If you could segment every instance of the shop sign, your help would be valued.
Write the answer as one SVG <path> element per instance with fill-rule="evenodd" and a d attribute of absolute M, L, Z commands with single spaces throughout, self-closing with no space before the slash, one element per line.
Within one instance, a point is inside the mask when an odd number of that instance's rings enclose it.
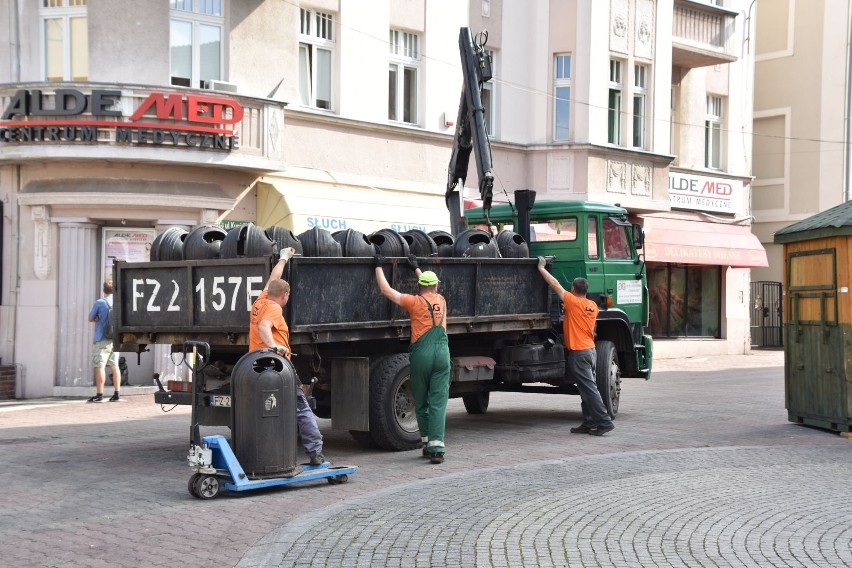
<path fill-rule="evenodd" d="M 41 90 L 17 90 L 0 116 L 0 144 L 41 143 L 95 143 L 111 139 L 122 145 L 190 148 L 207 150 L 230 151 L 238 148 L 238 137 L 234 127 L 243 118 L 243 107 L 237 102 L 228 98 L 191 94 L 151 92 L 130 116 L 124 115 L 121 89 L 94 89 L 87 93 L 76 89 L 64 88 L 55 90 L 52 96 L 43 94 Z"/>
<path fill-rule="evenodd" d="M 358 224 L 350 219 L 342 218 L 334 218 L 313 216 L 309 216 L 306 220 L 308 228 L 312 228 L 316 227 L 331 231 L 336 231 L 348 229 Z M 410 224 L 398 223 L 391 223 L 388 225 L 391 230 L 401 233 L 411 230 L 421 230 L 427 233 L 430 229 L 425 225 Z"/>
<path fill-rule="evenodd" d="M 331 218 L 325 217 L 309 216 L 306 220 L 309 229 L 315 227 L 331 231 L 345 230 L 345 229 L 349 228 L 349 220 L 342 218 Z"/>
<path fill-rule="evenodd" d="M 156 229 L 148 229 L 120 227 L 116 228 L 102 228 L 102 255 L 103 279 L 112 279 L 113 267 L 113 261 L 118 260 L 129 262 L 150 262 L 150 251 L 157 234 Z"/>
<path fill-rule="evenodd" d="M 412 230 L 420 230 L 424 232 L 428 232 L 429 230 L 426 225 L 404 224 L 391 224 L 390 228 L 395 231 L 400 232 L 400 233 Z"/>
<path fill-rule="evenodd" d="M 219 226 L 226 231 L 249 223 L 253 223 L 253 221 L 235 220 L 231 220 L 225 219 L 227 220 L 222 220 L 218 222 Z"/>
<path fill-rule="evenodd" d="M 744 189 L 741 181 L 717 177 L 695 175 L 677 172 L 669 172 L 669 201 L 672 208 L 707 211 L 735 214 L 739 213 L 741 209 Z"/>

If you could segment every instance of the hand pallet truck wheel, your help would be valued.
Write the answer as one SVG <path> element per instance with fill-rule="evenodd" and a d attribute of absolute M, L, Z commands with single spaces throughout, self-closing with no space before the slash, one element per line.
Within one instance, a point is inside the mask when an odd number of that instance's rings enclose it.
<path fill-rule="evenodd" d="M 198 474 L 199 476 L 195 484 L 195 496 L 203 500 L 215 498 L 219 493 L 221 488 L 221 484 L 217 476 L 205 474 Z"/>
<path fill-rule="evenodd" d="M 199 497 L 196 491 L 196 485 L 199 478 L 204 475 L 200 473 L 194 473 L 190 478 L 188 482 L 188 490 L 190 494 L 194 497 L 198 498 Z"/>

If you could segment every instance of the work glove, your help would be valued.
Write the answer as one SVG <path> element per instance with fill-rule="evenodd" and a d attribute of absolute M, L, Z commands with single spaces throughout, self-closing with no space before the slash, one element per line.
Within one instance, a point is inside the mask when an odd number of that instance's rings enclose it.
<path fill-rule="evenodd" d="M 285 356 L 289 354 L 289 351 L 285 346 L 277 345 L 272 349 L 274 349 L 276 353 L 280 355 Z"/>
<path fill-rule="evenodd" d="M 540 269 L 545 268 L 546 264 L 546 260 L 543 256 L 539 256 L 538 259 L 538 268 Z"/>
<path fill-rule="evenodd" d="M 409 254 L 407 258 L 407 263 L 408 265 L 411 269 L 416 271 L 419 267 L 416 255 L 412 254 Z"/>
<path fill-rule="evenodd" d="M 387 261 L 386 257 L 383 256 L 379 254 L 378 254 L 374 256 L 374 265 L 377 267 L 381 267 Z"/>
<path fill-rule="evenodd" d="M 295 249 L 292 247 L 287 247 L 280 250 L 280 259 L 285 261 L 289 261 L 293 257 L 295 253 Z"/>

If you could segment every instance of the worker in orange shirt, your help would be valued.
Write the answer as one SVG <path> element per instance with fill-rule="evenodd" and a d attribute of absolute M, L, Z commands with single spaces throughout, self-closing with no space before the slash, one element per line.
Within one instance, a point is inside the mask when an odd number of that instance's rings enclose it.
<path fill-rule="evenodd" d="M 450 357 L 446 327 L 447 304 L 443 296 L 436 291 L 439 280 L 433 271 L 420 271 L 415 255 L 409 255 L 408 263 L 418 277 L 419 295 L 403 294 L 392 288 L 385 277 L 382 265 L 386 259 L 378 254 L 375 258 L 375 273 L 380 292 L 387 298 L 407 311 L 411 320 L 410 367 L 410 377 L 415 404 L 415 412 L 422 443 L 424 457 L 429 457 L 432 464 L 443 464 L 445 451 L 444 438 L 447 402 L 449 395 L 450 369 Z"/>
<path fill-rule="evenodd" d="M 595 380 L 596 362 L 596 354 L 594 332 L 598 311 L 597 305 L 587 298 L 588 282 L 585 278 L 574 278 L 570 292 L 564 290 L 556 278 L 546 270 L 546 258 L 538 257 L 538 270 L 546 282 L 562 301 L 564 310 L 563 333 L 568 356 L 566 363 L 569 376 L 575 380 L 581 397 L 582 424 L 570 429 L 571 433 L 601 436 L 613 430 L 614 426 L 604 404 Z"/>
<path fill-rule="evenodd" d="M 273 268 L 264 289 L 253 304 L 250 314 L 249 351 L 265 348 L 271 348 L 289 360 L 291 356 L 289 340 L 289 329 L 283 315 L 283 308 L 290 298 L 290 286 L 288 282 L 281 279 L 286 263 L 295 253 L 295 248 L 289 247 L 281 250 L 279 260 Z M 310 465 L 322 465 L 325 461 L 323 454 L 323 439 L 318 427 L 315 416 L 300 383 L 296 383 L 297 425 L 304 449 L 310 459 Z"/>

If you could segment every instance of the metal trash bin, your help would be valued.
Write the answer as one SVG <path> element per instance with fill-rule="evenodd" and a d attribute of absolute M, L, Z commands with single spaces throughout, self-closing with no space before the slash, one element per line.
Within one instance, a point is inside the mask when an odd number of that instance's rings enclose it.
<path fill-rule="evenodd" d="M 297 374 L 291 362 L 266 348 L 246 353 L 234 367 L 231 378 L 232 390 L 232 438 L 235 454 L 243 469 L 250 478 L 277 477 L 293 472 L 296 468 L 296 389 Z"/>

